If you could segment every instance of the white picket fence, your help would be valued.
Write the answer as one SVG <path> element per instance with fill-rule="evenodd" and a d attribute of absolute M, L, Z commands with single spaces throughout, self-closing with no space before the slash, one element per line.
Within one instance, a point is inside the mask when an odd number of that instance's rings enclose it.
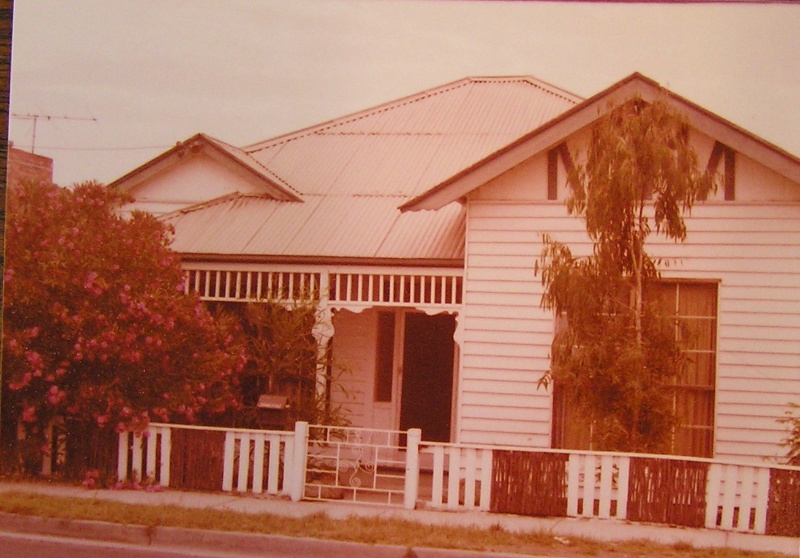
<path fill-rule="evenodd" d="M 135 434 L 128 432 L 119 433 L 119 442 L 117 476 L 119 480 L 149 480 L 165 487 L 170 486 L 170 471 L 172 444 L 172 430 L 225 431 L 223 470 L 220 488 L 224 491 L 232 491 L 235 487 L 237 492 L 246 492 L 289 495 L 301 499 L 304 468 L 296 465 L 305 463 L 305 449 L 295 456 L 296 448 L 304 448 L 304 431 L 307 437 L 307 425 L 300 422 L 294 432 L 205 427 L 151 423 L 144 433 Z M 267 485 L 262 484 L 266 472 Z"/>
<path fill-rule="evenodd" d="M 579 517 L 579 499 L 583 502 L 581 517 L 589 517 L 627 519 L 628 483 L 630 456 L 625 455 L 582 453 L 570 453 L 568 465 L 567 515 L 571 517 Z M 598 512 L 594 511 L 593 501 L 598 501 Z M 616 507 L 612 516 L 612 503 L 616 503 Z"/>
<path fill-rule="evenodd" d="M 706 527 L 743 532 L 766 533 L 767 511 L 771 468 L 744 465 L 712 463 L 709 469 L 707 489 Z"/>
<path fill-rule="evenodd" d="M 236 481 L 235 488 L 237 492 L 251 492 L 258 494 L 265 492 L 272 495 L 283 494 L 290 495 L 297 489 L 296 460 L 304 460 L 304 456 L 294 454 L 298 432 L 234 430 L 226 430 L 222 490 L 231 492 L 234 488 L 234 476 Z M 262 485 L 266 468 L 267 486 Z"/>
<path fill-rule="evenodd" d="M 302 499 L 332 499 L 323 496 L 320 487 L 377 492 L 379 481 L 392 484 L 386 504 L 413 509 L 420 505 L 432 509 L 493 511 L 492 492 L 497 481 L 493 469 L 493 452 L 511 451 L 529 454 L 561 454 L 566 465 L 566 517 L 630 520 L 629 480 L 633 461 L 637 459 L 674 460 L 700 463 L 705 468 L 705 528 L 762 534 L 767 530 L 771 470 L 788 469 L 800 472 L 800 468 L 747 464 L 733 464 L 679 457 L 556 450 L 527 450 L 420 441 L 419 429 L 402 432 L 386 432 L 386 442 L 375 442 L 376 431 L 348 429 L 346 436 L 309 439 L 309 424 L 298 421 L 294 431 L 262 431 L 242 429 L 213 429 L 204 427 L 152 424 L 143 436 L 124 432 L 119 435 L 118 476 L 120 480 L 150 479 L 165 487 L 170 485 L 171 439 L 175 428 L 225 431 L 222 474 L 218 484 L 220 490 L 287 495 L 296 502 Z M 360 471 L 369 471 L 374 484 L 325 484 L 318 480 L 322 472 L 333 473 L 331 478 L 339 479 L 342 467 L 350 467 L 348 453 L 358 452 Z M 649 486 L 649 479 L 639 491 L 640 496 L 658 489 Z M 381 452 L 403 457 L 398 461 L 386 461 Z M 392 465 L 391 471 L 380 478 L 380 466 Z M 330 463 L 319 470 L 321 455 Z M 331 427 L 311 426 L 312 430 L 325 429 Z M 401 434 L 406 440 L 399 444 Z"/>
<path fill-rule="evenodd" d="M 426 507 L 453 510 L 459 509 L 489 511 L 492 481 L 492 449 L 480 448 L 466 445 L 425 442 L 422 454 L 432 456 L 430 480 L 430 499 L 422 499 Z"/>
<path fill-rule="evenodd" d="M 130 480 L 157 479 L 159 484 L 166 487 L 170 485 L 170 477 L 171 433 L 173 428 L 180 428 L 180 426 L 151 423 L 144 433 L 123 432 L 119 434 L 117 477 L 120 481 Z M 157 452 L 160 452 L 161 459 L 157 462 Z"/>

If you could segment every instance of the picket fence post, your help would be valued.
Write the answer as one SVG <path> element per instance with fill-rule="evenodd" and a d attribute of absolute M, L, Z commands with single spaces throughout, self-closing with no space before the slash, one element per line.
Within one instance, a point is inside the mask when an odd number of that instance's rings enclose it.
<path fill-rule="evenodd" d="M 405 509 L 413 510 L 416 506 L 419 486 L 419 447 L 421 440 L 421 429 L 417 428 L 410 428 L 407 433 L 406 462 L 405 473 L 404 496 L 404 505 Z"/>
<path fill-rule="evenodd" d="M 129 432 L 123 431 L 118 433 L 118 454 L 117 477 L 117 481 L 126 481 L 128 476 L 128 456 L 129 436 Z"/>
<path fill-rule="evenodd" d="M 309 431 L 309 426 L 307 422 L 303 421 L 299 421 L 295 423 L 294 452 L 292 461 L 293 465 L 291 490 L 290 491 L 290 499 L 295 502 L 302 500 L 304 495 L 305 489 Z"/>
<path fill-rule="evenodd" d="M 164 487 L 168 487 L 170 485 L 171 455 L 171 448 L 172 442 L 171 438 L 172 428 L 169 426 L 160 427 L 160 442 L 161 458 L 159 475 L 160 479 L 159 484 Z"/>

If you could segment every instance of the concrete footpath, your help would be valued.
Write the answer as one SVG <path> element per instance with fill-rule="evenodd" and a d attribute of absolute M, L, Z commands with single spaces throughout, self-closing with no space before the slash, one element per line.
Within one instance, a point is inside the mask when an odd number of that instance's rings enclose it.
<path fill-rule="evenodd" d="M 122 490 L 90 490 L 83 487 L 60 484 L 0 482 L 0 498 L 4 492 L 12 491 L 89 499 L 98 499 L 151 506 L 172 505 L 196 509 L 227 510 L 252 514 L 263 513 L 299 518 L 322 513 L 333 519 L 345 520 L 355 517 L 369 517 L 401 519 L 428 525 L 471 527 L 486 529 L 499 526 L 511 532 L 544 532 L 562 538 L 585 537 L 600 541 L 613 541 L 642 539 L 669 545 L 680 543 L 700 547 L 725 547 L 757 551 L 771 551 L 800 557 L 800 539 L 739 533 L 717 530 L 683 528 L 609 520 L 566 518 L 537 518 L 481 512 L 455 512 L 424 510 L 410 510 L 341 502 L 292 502 L 281 498 L 221 493 L 186 492 L 167 489 L 161 492 Z M 308 545 L 323 544 L 330 555 L 331 543 L 306 539 L 159 527 L 144 527 L 111 525 L 100 522 L 71 522 L 0 514 L 0 528 L 13 527 L 28 532 L 72 536 L 78 531 L 81 537 L 139 544 L 178 545 L 191 542 L 208 549 L 251 551 L 255 553 L 265 544 Z M 362 556 L 396 558 L 407 556 L 427 557 L 480 556 L 486 554 L 415 548 L 411 555 L 405 547 L 348 543 L 336 543 L 337 555 L 355 558 Z M 513 555 L 491 554 L 496 557 Z"/>

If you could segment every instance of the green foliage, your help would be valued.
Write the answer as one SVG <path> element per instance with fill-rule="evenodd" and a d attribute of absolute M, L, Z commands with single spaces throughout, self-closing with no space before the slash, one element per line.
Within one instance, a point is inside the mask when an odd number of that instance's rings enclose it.
<path fill-rule="evenodd" d="M 184 294 L 184 277 L 177 254 L 169 249 L 171 234 L 162 222 L 149 215 L 137 212 L 125 219 L 117 212 L 125 197 L 96 183 L 85 183 L 70 189 L 30 182 L 8 192 L 8 214 L 3 371 L 4 424 L 13 427 L 19 418 L 28 442 L 46 452 L 45 431 L 50 424 L 83 421 L 111 428 L 142 430 L 150 420 L 192 421 L 239 405 L 232 386 L 245 361 L 234 322 L 214 320 L 194 295 Z"/>
<path fill-rule="evenodd" d="M 786 411 L 786 417 L 777 420 L 779 423 L 787 425 L 789 429 L 789 433 L 782 443 L 786 447 L 788 448 L 786 457 L 789 464 L 800 466 L 800 415 L 796 415 L 795 412 L 800 411 L 800 405 L 796 403 L 789 403 L 790 409 Z"/>
<path fill-rule="evenodd" d="M 683 241 L 687 235 L 683 214 L 712 187 L 712 179 L 698 170 L 696 155 L 689 144 L 687 126 L 663 101 L 647 103 L 635 98 L 609 111 L 594 128 L 584 162 L 569 175 L 572 191 L 567 203 L 569 214 L 582 217 L 594 248 L 588 257 L 574 257 L 569 247 L 545 235 L 541 260 L 542 282 L 545 288 L 541 305 L 566 318 L 566 327 L 554 337 L 551 367 L 539 384 L 546 386 L 555 381 L 567 387 L 571 400 L 593 424 L 592 443 L 596 449 L 624 451 L 667 452 L 674 421 L 671 386 L 685 365 L 675 334 L 675 322 L 645 300 L 646 283 L 659 279 L 658 263 L 645 252 L 646 239 L 654 232 L 674 241 Z"/>
<path fill-rule="evenodd" d="M 242 384 L 245 391 L 243 395 L 245 402 L 251 406 L 256 404 L 258 396 L 263 394 L 287 396 L 290 407 L 287 422 L 291 423 L 300 420 L 315 424 L 343 425 L 347 423 L 345 410 L 331 401 L 332 390 L 342 389 L 335 380 L 344 372 L 332 362 L 329 341 L 324 349 L 320 349 L 324 334 L 321 312 L 314 297 L 288 303 L 272 300 L 227 307 L 229 311 L 238 312 L 247 338 L 248 365 L 243 373 Z M 243 416 L 243 422 L 248 423 L 248 416 Z"/>

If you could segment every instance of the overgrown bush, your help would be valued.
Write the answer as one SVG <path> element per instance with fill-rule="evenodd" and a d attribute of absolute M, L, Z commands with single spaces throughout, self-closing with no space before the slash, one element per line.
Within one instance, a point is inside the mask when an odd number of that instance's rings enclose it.
<path fill-rule="evenodd" d="M 333 391 L 342 392 L 343 388 L 336 380 L 348 371 L 332 362 L 332 339 L 327 339 L 321 312 L 314 296 L 290 302 L 269 300 L 245 304 L 231 303 L 216 306 L 217 310 L 237 315 L 247 340 L 247 364 L 241 375 L 241 382 L 243 407 L 235 412 L 236 426 L 263 427 L 263 414 L 256 406 L 261 395 L 278 395 L 287 397 L 289 408 L 285 416 L 287 428 L 297 421 L 305 421 L 313 424 L 344 425 L 348 423 L 346 409 L 332 400 Z"/>

